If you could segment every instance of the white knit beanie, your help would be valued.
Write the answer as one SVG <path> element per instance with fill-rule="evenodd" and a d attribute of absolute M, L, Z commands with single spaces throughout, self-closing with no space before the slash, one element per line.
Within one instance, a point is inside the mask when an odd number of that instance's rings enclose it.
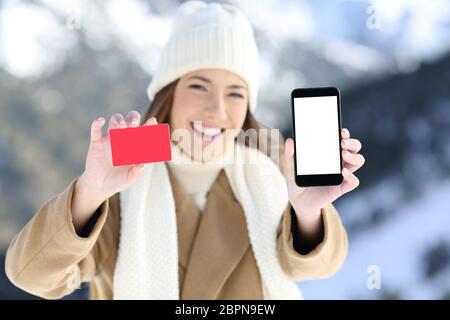
<path fill-rule="evenodd" d="M 169 39 L 162 50 L 158 66 L 147 90 L 148 97 L 151 101 L 159 90 L 175 80 L 192 71 L 207 68 L 219 68 L 228 70 L 242 77 L 247 83 L 249 94 L 249 106 L 251 111 L 255 111 L 258 86 L 258 51 L 251 26 L 248 20 L 240 10 L 230 5 L 214 3 L 207 4 L 201 1 L 189 1 L 180 6 L 174 18 Z"/>

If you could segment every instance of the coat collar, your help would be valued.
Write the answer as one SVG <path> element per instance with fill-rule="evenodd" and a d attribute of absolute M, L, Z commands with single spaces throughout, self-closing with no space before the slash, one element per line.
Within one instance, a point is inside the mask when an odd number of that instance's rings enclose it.
<path fill-rule="evenodd" d="M 242 207 L 233 193 L 224 170 L 222 170 L 211 188 L 204 211 L 200 213 L 191 198 L 181 187 L 169 170 L 177 213 L 177 222 L 179 241 L 179 255 L 180 263 L 187 268 L 182 286 L 181 299 L 216 299 L 227 279 L 244 255 L 250 245 L 245 217 Z"/>
<path fill-rule="evenodd" d="M 172 169 L 169 168 L 169 175 L 175 202 L 177 226 L 179 253 L 179 262 L 184 269 L 186 269 L 188 264 L 191 249 L 198 229 L 199 223 L 202 217 L 202 213 L 198 210 L 194 201 L 183 188 L 181 184 L 177 179 Z"/>

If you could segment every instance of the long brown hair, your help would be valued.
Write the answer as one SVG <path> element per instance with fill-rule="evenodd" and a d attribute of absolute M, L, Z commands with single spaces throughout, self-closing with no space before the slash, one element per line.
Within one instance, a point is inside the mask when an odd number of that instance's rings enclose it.
<path fill-rule="evenodd" d="M 276 163 L 282 172 L 284 167 L 284 140 L 281 134 L 278 135 L 279 142 L 272 144 L 272 136 L 264 134 L 265 130 L 261 131 L 261 129 L 269 129 L 269 127 L 265 126 L 258 121 L 256 119 L 248 108 L 245 120 L 242 129 L 244 132 L 250 129 L 256 130 L 257 134 L 257 148 L 262 152 L 272 158 L 276 158 L 279 163 Z M 176 86 L 179 80 L 177 79 L 160 90 L 151 102 L 141 121 L 143 125 L 149 118 L 154 117 L 157 119 L 158 123 L 169 123 L 170 115 L 172 108 Z M 248 140 L 244 139 L 246 145 L 249 146 Z M 276 151 L 278 155 L 274 154 Z"/>

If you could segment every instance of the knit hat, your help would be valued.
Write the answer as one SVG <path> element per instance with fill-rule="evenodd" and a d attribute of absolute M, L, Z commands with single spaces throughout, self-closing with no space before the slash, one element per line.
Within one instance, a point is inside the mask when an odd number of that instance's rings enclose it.
<path fill-rule="evenodd" d="M 242 77 L 247 82 L 249 97 L 249 106 L 251 111 L 255 111 L 258 86 L 258 52 L 251 25 L 243 13 L 237 8 L 227 4 L 212 3 L 208 4 L 201 1 L 188 1 L 180 6 L 174 18 L 169 39 L 162 50 L 159 63 L 147 90 L 148 97 L 151 101 L 160 89 L 191 71 L 207 68 L 219 68 L 228 70 Z"/>

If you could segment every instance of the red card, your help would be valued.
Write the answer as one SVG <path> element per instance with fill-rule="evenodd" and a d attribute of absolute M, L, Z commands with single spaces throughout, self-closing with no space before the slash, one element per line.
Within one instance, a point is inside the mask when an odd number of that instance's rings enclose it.
<path fill-rule="evenodd" d="M 168 124 L 159 124 L 157 125 L 149 125 L 132 128 L 114 129 L 110 129 L 110 138 L 113 166 L 118 166 L 153 162 L 170 161 L 171 159 L 170 133 Z"/>

